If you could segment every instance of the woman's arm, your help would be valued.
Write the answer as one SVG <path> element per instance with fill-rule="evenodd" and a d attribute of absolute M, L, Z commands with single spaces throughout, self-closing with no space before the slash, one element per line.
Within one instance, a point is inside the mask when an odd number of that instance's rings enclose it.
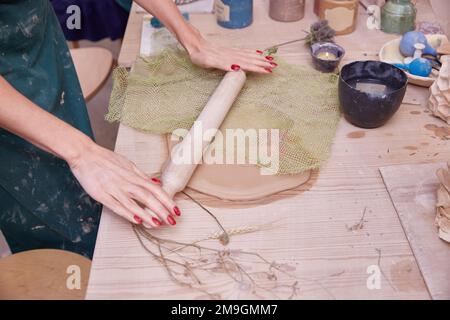
<path fill-rule="evenodd" d="M 134 223 L 138 223 L 142 220 L 149 225 L 157 227 L 162 221 L 174 225 L 173 215 L 178 213 L 175 203 L 165 193 L 157 181 L 153 182 L 132 163 L 123 157 L 99 146 L 83 133 L 33 103 L 12 87 L 4 78 L 0 76 L 0 126 L 41 148 L 67 161 L 74 175 L 88 194 L 116 213 Z M 143 209 L 141 205 L 147 208 Z"/>
<path fill-rule="evenodd" d="M 208 68 L 216 68 L 228 71 L 232 70 L 231 65 L 239 65 L 243 70 L 261 73 L 271 73 L 273 68 L 278 65 L 269 58 L 268 60 L 261 51 L 227 48 L 214 45 L 205 40 L 198 31 L 190 23 L 186 22 L 177 7 L 172 0 L 134 0 L 140 5 L 155 16 L 174 34 L 190 55 L 191 59 L 195 64 Z"/>

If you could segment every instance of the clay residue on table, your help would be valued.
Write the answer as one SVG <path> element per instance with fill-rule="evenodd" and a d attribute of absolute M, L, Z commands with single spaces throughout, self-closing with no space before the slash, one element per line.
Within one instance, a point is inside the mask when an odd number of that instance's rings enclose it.
<path fill-rule="evenodd" d="M 445 126 L 441 127 L 438 126 L 434 124 L 427 124 L 423 127 L 429 131 L 432 131 L 434 135 L 435 136 L 443 140 L 447 140 L 450 139 L 450 128 Z"/>
<path fill-rule="evenodd" d="M 390 270 L 390 276 L 392 284 L 397 290 L 402 291 L 420 291 L 423 285 L 419 280 L 421 277 L 420 272 L 418 268 L 412 260 L 405 259 L 398 262 L 393 265 Z"/>
<path fill-rule="evenodd" d="M 353 131 L 355 132 L 348 133 L 347 136 L 348 138 L 357 139 L 365 137 L 365 131 Z"/>
<path fill-rule="evenodd" d="M 421 113 L 421 111 L 411 111 L 410 114 L 415 115 L 420 115 Z"/>
<path fill-rule="evenodd" d="M 418 150 L 418 147 L 414 146 L 405 146 L 404 149 L 414 151 Z"/>

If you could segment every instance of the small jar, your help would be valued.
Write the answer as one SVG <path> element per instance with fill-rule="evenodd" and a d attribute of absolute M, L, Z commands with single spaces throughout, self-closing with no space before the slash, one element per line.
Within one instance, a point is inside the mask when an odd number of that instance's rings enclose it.
<path fill-rule="evenodd" d="M 218 24 L 224 28 L 235 29 L 244 28 L 250 25 L 253 21 L 253 0 L 215 0 L 214 7 L 215 12 L 217 19 Z"/>
<path fill-rule="evenodd" d="M 304 17 L 305 7 L 305 0 L 270 0 L 269 15 L 272 19 L 283 22 L 291 22 L 300 20 Z"/>
<path fill-rule="evenodd" d="M 320 19 L 324 20 L 328 20 L 330 27 L 336 31 L 336 35 L 342 35 L 352 33 L 356 28 L 358 12 L 359 2 L 358 0 L 319 0 L 319 15 Z"/>
<path fill-rule="evenodd" d="M 403 34 L 407 32 L 415 29 L 416 12 L 416 8 L 413 3 L 409 0 L 388 0 L 382 9 L 381 14 L 381 28 L 384 32 L 388 33 L 399 34 Z"/>

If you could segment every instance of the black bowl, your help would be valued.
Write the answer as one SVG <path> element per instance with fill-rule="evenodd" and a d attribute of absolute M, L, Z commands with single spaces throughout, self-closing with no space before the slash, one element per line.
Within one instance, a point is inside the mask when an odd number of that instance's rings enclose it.
<path fill-rule="evenodd" d="M 345 65 L 340 72 L 339 85 L 339 95 L 341 110 L 348 121 L 356 126 L 364 128 L 375 128 L 380 127 L 386 123 L 395 113 L 399 109 L 405 94 L 408 81 L 405 73 L 400 69 L 392 65 L 378 61 L 358 61 Z"/>

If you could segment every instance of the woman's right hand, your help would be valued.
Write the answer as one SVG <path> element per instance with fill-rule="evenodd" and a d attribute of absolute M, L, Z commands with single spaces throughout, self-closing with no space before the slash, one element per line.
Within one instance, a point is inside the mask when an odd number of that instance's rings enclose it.
<path fill-rule="evenodd" d="M 181 214 L 175 203 L 163 190 L 159 179 L 151 178 L 137 168 L 135 164 L 122 156 L 99 146 L 93 142 L 75 158 L 68 160 L 69 165 L 73 173 L 84 189 L 90 196 L 110 209 L 115 213 L 135 224 L 143 223 L 148 227 L 157 227 L 164 223 L 171 225 L 176 225 L 175 217 Z"/>

